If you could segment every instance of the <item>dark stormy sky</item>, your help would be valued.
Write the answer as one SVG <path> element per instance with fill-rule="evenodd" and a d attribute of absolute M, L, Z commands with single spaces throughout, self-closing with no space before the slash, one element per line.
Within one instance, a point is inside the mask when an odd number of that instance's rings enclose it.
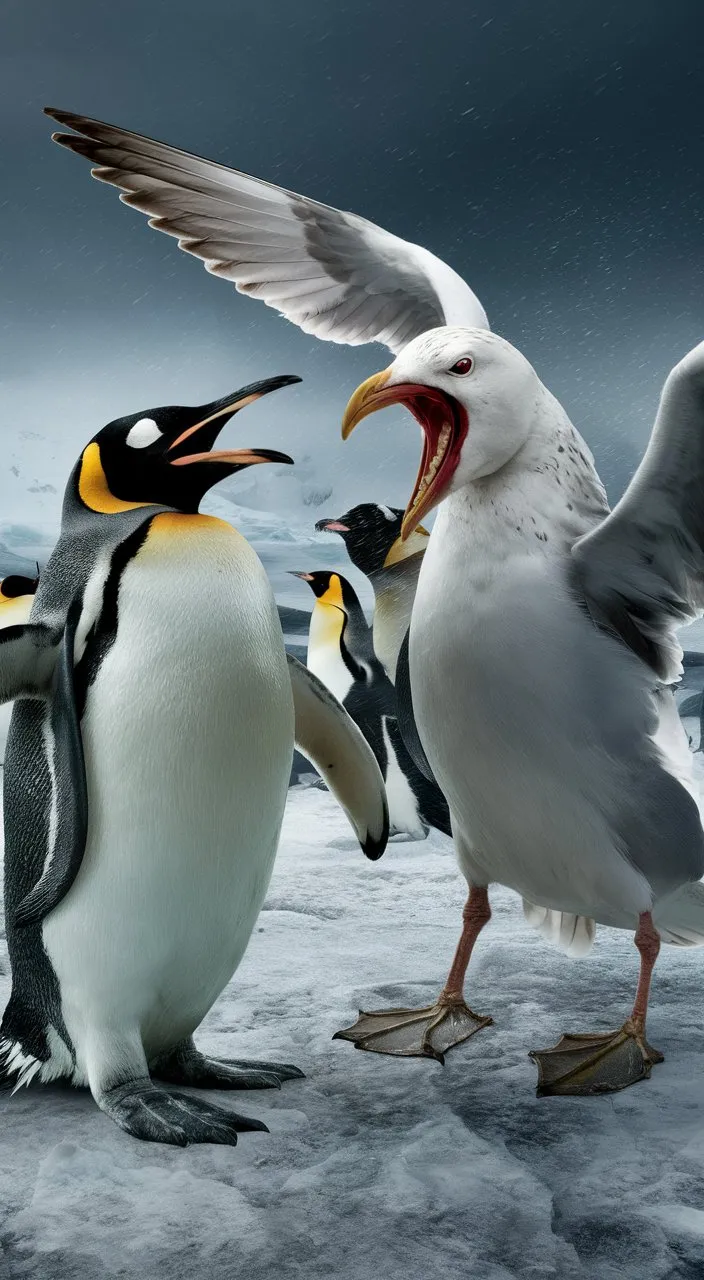
<path fill-rule="evenodd" d="M 333 504 L 370 498 L 403 503 L 416 470 L 419 440 L 401 412 L 377 418 L 344 448 L 338 440 L 340 412 L 357 382 L 388 362 L 381 347 L 346 348 L 318 342 L 206 272 L 90 176 L 87 163 L 51 145 L 45 103 L 96 115 L 358 212 L 431 249 L 467 278 L 483 302 L 493 327 L 523 350 L 586 436 L 613 497 L 627 480 L 647 438 L 663 376 L 704 331 L 704 19 L 700 0 L 572 0 L 256 0 L 117 0 L 3 0 L 0 33 L 2 272 L 2 518 L 53 521 L 69 465 L 84 441 L 111 417 L 165 403 L 200 403 L 272 372 L 299 372 L 305 383 L 255 407 L 237 421 L 237 442 L 287 448 L 302 464 L 302 474 L 334 487 Z"/>

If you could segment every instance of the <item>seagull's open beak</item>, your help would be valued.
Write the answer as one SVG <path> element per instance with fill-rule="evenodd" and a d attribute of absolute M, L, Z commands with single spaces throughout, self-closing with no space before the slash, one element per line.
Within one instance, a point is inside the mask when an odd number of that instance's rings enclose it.
<path fill-rule="evenodd" d="M 405 541 L 416 528 L 425 515 L 440 501 L 452 475 L 456 468 L 469 425 L 468 414 L 461 404 L 437 388 L 415 383 L 388 384 L 392 370 L 388 369 L 367 379 L 353 394 L 343 416 L 342 435 L 345 440 L 361 420 L 380 409 L 393 404 L 404 404 L 420 424 L 424 436 L 422 459 L 412 495 L 405 512 L 401 530 L 401 540 Z"/>

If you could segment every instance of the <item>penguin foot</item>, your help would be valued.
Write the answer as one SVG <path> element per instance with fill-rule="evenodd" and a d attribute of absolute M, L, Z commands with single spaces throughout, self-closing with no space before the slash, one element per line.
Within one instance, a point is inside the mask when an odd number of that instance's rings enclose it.
<path fill-rule="evenodd" d="M 432 1058 L 443 1064 L 445 1052 L 469 1038 L 484 1027 L 493 1024 L 493 1018 L 476 1014 L 469 1008 L 461 997 L 442 995 L 434 1005 L 417 1009 L 403 1008 L 361 1012 L 356 1023 L 335 1033 L 333 1039 L 349 1040 L 358 1049 L 395 1056 L 414 1056 Z"/>
<path fill-rule="evenodd" d="M 153 1084 L 149 1077 L 129 1081 L 101 1094 L 98 1100 L 101 1108 L 124 1130 L 133 1136 L 143 1140 L 181 1146 L 197 1143 L 236 1145 L 238 1132 L 259 1130 L 269 1132 L 264 1122 L 216 1107 L 200 1099 L 165 1090 Z"/>
<path fill-rule="evenodd" d="M 152 1075 L 169 1083 L 212 1089 L 244 1089 L 279 1088 L 284 1080 L 304 1078 L 304 1073 L 291 1064 L 281 1064 L 264 1061 L 242 1060 L 222 1060 L 203 1055 L 194 1045 L 192 1040 L 186 1040 L 155 1059 L 150 1065 Z"/>
<path fill-rule="evenodd" d="M 662 1053 L 648 1044 L 642 1030 L 631 1018 L 618 1031 L 605 1033 L 564 1035 L 550 1050 L 531 1051 L 529 1055 L 535 1062 L 538 1068 L 537 1096 L 584 1096 L 620 1090 L 650 1076 L 652 1066 L 664 1060 Z"/>

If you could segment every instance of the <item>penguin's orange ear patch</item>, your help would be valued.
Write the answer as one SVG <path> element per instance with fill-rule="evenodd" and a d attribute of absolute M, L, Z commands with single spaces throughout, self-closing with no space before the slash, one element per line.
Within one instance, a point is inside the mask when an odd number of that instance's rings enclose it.
<path fill-rule="evenodd" d="M 78 482 L 79 498 L 88 509 L 101 514 L 115 514 L 151 505 L 149 503 L 124 501 L 114 496 L 111 492 L 103 469 L 99 445 L 93 441 L 85 449 L 82 456 Z"/>

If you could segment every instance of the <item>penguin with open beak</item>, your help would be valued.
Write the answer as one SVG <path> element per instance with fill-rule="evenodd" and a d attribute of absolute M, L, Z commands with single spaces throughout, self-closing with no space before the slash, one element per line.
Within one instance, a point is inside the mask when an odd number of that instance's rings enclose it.
<path fill-rule="evenodd" d="M 314 762 L 349 817 L 367 856 L 383 853 L 389 827 L 383 782 L 373 754 L 355 725 L 322 683 L 287 655 L 271 587 L 256 553 L 227 522 L 199 513 L 201 499 L 215 483 L 246 466 L 292 459 L 265 449 L 214 449 L 220 430 L 234 414 L 266 393 L 299 381 L 288 376 L 265 380 L 200 408 L 164 407 L 124 417 L 103 428 L 82 451 L 66 487 L 60 538 L 41 577 L 29 621 L 0 630 L 0 701 L 15 700 L 5 766 L 5 907 L 13 989 L 0 1026 L 0 1080 L 16 1086 L 64 1078 L 89 1087 L 99 1107 L 130 1135 L 162 1143 L 236 1143 L 239 1130 L 265 1128 L 260 1122 L 173 1089 L 173 1085 L 228 1089 L 274 1087 L 302 1072 L 284 1064 L 210 1058 L 196 1048 L 192 1035 L 242 959 L 269 883 L 285 804 L 294 743 Z"/>

